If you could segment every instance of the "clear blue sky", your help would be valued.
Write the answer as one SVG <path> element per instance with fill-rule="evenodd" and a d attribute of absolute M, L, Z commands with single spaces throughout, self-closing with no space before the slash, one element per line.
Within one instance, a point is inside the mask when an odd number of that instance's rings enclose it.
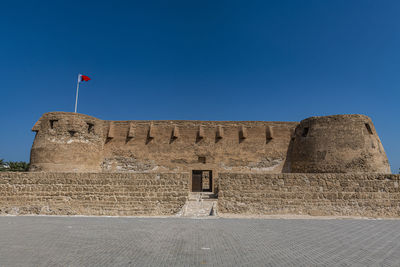
<path fill-rule="evenodd" d="M 0 32 L 1 122 L 0 159 L 28 161 L 34 134 L 29 130 L 43 113 L 51 111 L 73 111 L 77 72 L 91 76 L 91 81 L 81 85 L 78 112 L 109 120 L 147 119 L 299 121 L 310 116 L 350 113 L 361 113 L 371 117 L 381 138 L 392 165 L 392 171 L 397 173 L 400 166 L 399 122 L 400 110 L 400 1 L 341 0 L 331 1 L 206 1 L 42 1 L 3 1 L 0 5 Z"/>

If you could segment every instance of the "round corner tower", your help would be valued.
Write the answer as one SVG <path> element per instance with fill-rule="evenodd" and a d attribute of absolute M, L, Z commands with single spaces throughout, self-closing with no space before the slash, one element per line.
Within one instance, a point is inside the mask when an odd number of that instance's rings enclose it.
<path fill-rule="evenodd" d="M 390 166 L 383 147 L 373 124 L 370 118 L 364 115 L 353 114 L 355 115 L 339 115 L 316 117 L 308 118 L 300 122 L 295 131 L 295 135 L 291 152 L 291 171 L 294 173 L 354 173 L 369 172 L 390 173 Z"/>
<path fill-rule="evenodd" d="M 84 172 L 92 172 L 100 171 L 100 167 L 102 159 L 102 153 L 104 141 L 103 126 L 103 121 L 87 115 L 65 112 L 49 112 L 42 116 L 32 129 L 36 134 L 31 151 L 30 164 L 30 171 Z"/>

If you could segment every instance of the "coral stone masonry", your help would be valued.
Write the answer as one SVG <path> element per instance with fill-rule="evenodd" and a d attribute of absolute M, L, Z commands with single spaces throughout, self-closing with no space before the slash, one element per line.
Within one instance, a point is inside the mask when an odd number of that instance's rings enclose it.
<path fill-rule="evenodd" d="M 14 174 L 0 174 L 0 213 L 116 215 L 161 215 L 184 214 L 197 214 L 192 207 L 212 207 L 209 213 L 258 214 L 288 214 L 379 216 L 394 217 L 400 216 L 400 206 L 399 175 L 391 175 L 387 156 L 371 119 L 363 115 L 339 115 L 308 118 L 300 122 L 248 121 L 184 121 L 178 120 L 156 121 L 106 121 L 82 114 L 62 112 L 51 112 L 43 115 L 32 128 L 36 134 L 31 151 L 30 173 Z"/>
<path fill-rule="evenodd" d="M 340 115 L 309 118 L 299 122 L 231 121 L 106 121 L 82 114 L 59 112 L 51 112 L 43 115 L 32 129 L 36 134 L 31 153 L 31 171 L 73 172 L 175 172 L 197 170 L 212 170 L 215 178 L 219 172 L 311 173 L 352 173 L 375 172 L 390 173 L 390 167 L 382 144 L 371 120 L 365 115 Z"/>

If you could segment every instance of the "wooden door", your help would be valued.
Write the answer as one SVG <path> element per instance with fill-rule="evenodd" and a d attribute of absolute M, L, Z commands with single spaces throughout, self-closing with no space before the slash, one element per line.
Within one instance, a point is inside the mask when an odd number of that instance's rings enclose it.
<path fill-rule="evenodd" d="M 192 192 L 202 192 L 202 171 L 195 171 L 195 169 L 192 173 Z"/>

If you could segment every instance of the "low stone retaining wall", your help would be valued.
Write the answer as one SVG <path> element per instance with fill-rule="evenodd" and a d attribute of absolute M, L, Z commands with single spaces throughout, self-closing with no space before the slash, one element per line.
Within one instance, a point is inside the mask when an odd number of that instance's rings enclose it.
<path fill-rule="evenodd" d="M 16 173 L 0 172 L 0 214 L 38 214 L 61 215 L 119 215 L 123 216 L 136 215 L 174 215 L 180 211 L 188 198 L 190 173 L 48 173 L 42 172 Z M 261 174 L 239 173 L 219 173 L 218 212 L 228 214 L 253 215 L 286 214 L 385 217 L 400 217 L 400 175 L 374 174 Z"/>
<path fill-rule="evenodd" d="M 186 202 L 189 190 L 188 186 L 190 178 L 188 173 L 58 173 L 31 172 L 27 173 L 11 173 L 5 172 L 0 174 L 0 214 L 40 214 L 63 215 L 167 215 L 176 214 Z"/>
<path fill-rule="evenodd" d="M 267 215 L 272 214 L 293 214 L 316 215 L 384 217 L 400 217 L 400 175 L 374 174 L 249 174 L 219 173 L 219 192 L 218 207 L 219 213 L 242 214 L 242 215 L 251 214 Z"/>

